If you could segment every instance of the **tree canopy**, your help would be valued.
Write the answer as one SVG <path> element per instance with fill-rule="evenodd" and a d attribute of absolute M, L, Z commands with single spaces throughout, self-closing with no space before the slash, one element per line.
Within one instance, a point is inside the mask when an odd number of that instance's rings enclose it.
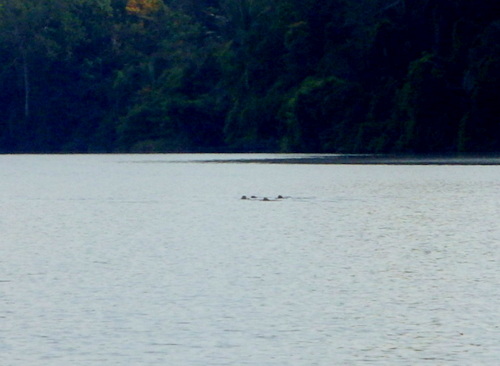
<path fill-rule="evenodd" d="M 0 152 L 184 152 L 247 151 L 379 153 L 390 152 L 415 153 L 500 152 L 500 8 L 497 0 L 460 0 L 426 1 L 404 0 L 100 0 L 0 0 Z"/>

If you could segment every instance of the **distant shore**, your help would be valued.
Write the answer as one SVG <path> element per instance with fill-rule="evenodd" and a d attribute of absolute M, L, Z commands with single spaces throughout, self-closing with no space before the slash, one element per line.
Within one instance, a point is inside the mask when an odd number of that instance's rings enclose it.
<path fill-rule="evenodd" d="M 437 155 L 428 155 L 328 155 L 294 156 L 288 157 L 284 153 L 282 157 L 270 157 L 242 159 L 205 160 L 205 162 L 228 163 L 250 163 L 273 164 L 297 164 L 352 165 L 500 165 L 500 155 L 489 156 L 479 155 L 461 155 L 457 156 Z"/>

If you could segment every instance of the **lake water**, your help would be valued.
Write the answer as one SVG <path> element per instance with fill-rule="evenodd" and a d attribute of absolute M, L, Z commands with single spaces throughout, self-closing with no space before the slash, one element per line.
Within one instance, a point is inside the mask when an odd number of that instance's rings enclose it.
<path fill-rule="evenodd" d="M 242 156 L 229 156 L 219 155 L 64 155 L 58 156 L 0 155 L 0 357 L 3 366 L 91 366 L 112 365 L 237 366 L 426 365 L 499 365 L 500 354 L 500 166 L 472 166 L 336 165 L 257 162 L 274 156 Z M 280 194 L 287 198 L 278 201 L 240 200 L 242 195 L 273 198 Z"/>

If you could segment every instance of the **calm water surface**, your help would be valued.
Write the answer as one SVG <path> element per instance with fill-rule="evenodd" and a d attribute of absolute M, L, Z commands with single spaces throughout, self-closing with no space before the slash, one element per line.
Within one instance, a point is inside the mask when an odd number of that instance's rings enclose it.
<path fill-rule="evenodd" d="M 4 366 L 172 365 L 176 366 L 243 365 L 259 366 L 368 365 L 499 365 L 500 359 L 500 166 L 447 166 L 321 165 L 200 162 L 228 158 L 224 156 L 168 155 L 11 156 L 0 156 L 0 357 Z M 289 198 L 270 202 L 240 199 L 241 195 L 274 197 L 280 194 Z"/>

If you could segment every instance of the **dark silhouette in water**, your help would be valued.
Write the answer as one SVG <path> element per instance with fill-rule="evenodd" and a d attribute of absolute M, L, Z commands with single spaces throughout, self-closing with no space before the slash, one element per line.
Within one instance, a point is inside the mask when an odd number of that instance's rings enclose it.
<path fill-rule="evenodd" d="M 270 201 L 274 201 L 278 200 L 285 199 L 285 197 L 281 195 L 278 195 L 275 199 L 271 199 L 267 197 L 262 197 L 264 198 L 260 199 L 256 196 L 253 195 L 249 197 L 245 195 L 244 195 L 240 197 L 242 198 L 240 199 L 245 200 L 253 200 L 266 201 L 266 202 Z"/>

